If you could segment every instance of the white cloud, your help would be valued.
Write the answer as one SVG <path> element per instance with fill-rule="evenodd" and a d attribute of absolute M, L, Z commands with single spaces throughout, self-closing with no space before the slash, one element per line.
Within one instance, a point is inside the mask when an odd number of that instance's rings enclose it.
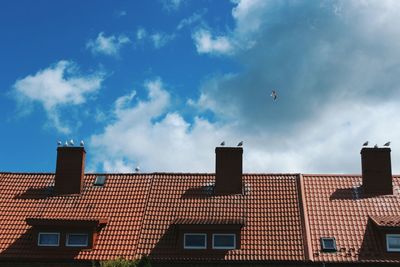
<path fill-rule="evenodd" d="M 177 30 L 180 30 L 193 24 L 197 22 L 202 19 L 203 16 L 206 12 L 206 10 L 204 10 L 201 12 L 192 14 L 191 16 L 181 20 L 178 25 L 177 28 Z"/>
<path fill-rule="evenodd" d="M 164 46 L 169 42 L 173 40 L 175 37 L 175 35 L 171 34 L 171 35 L 163 33 L 158 32 L 153 34 L 150 37 L 152 41 L 154 48 L 158 49 Z"/>
<path fill-rule="evenodd" d="M 139 42 L 143 43 L 150 42 L 155 49 L 159 49 L 161 48 L 170 42 L 175 38 L 175 34 L 170 34 L 159 32 L 155 32 L 151 33 L 147 32 L 145 28 L 141 27 L 139 27 L 136 32 L 136 40 Z"/>
<path fill-rule="evenodd" d="M 146 38 L 147 34 L 146 30 L 142 27 L 139 27 L 136 33 L 136 36 L 137 40 L 141 40 L 145 38 Z"/>
<path fill-rule="evenodd" d="M 397 60 L 400 56 L 398 29 L 400 5 L 398 1 L 365 1 L 361 2 L 345 1 L 264 1 L 268 3 L 240 1 L 234 11 L 237 27 L 232 32 L 253 45 L 238 50 L 236 44 L 232 55 L 243 68 L 239 73 L 217 75 L 203 84 L 198 99 L 187 100 L 188 106 L 194 107 L 201 114 L 205 109 L 214 113 L 212 121 L 198 115 L 185 120 L 182 112 L 173 108 L 171 97 L 160 80 L 147 83 L 145 87 L 149 90 L 149 100 L 137 100 L 132 93 L 117 100 L 114 109 L 114 120 L 107 125 L 102 133 L 92 137 L 91 144 L 97 158 L 95 163 L 107 170 L 131 170 L 138 164 L 143 171 L 214 171 L 215 158 L 214 147 L 224 139 L 228 145 L 236 145 L 240 140 L 244 140 L 244 171 L 249 172 L 357 173 L 361 172 L 359 152 L 364 141 L 369 140 L 372 145 L 392 141 L 392 164 L 394 173 L 400 172 L 400 135 L 397 119 L 400 112 L 400 92 L 398 82 L 400 75 Z M 274 102 L 269 95 L 273 88 L 278 91 L 278 100 Z M 257 8 L 251 3 L 260 3 Z M 210 40 L 216 39 L 209 33 Z"/>
<path fill-rule="evenodd" d="M 233 49 L 233 44 L 232 46 L 231 40 L 226 37 L 222 36 L 217 36 L 213 37 L 210 32 L 210 31 L 203 29 L 201 29 L 197 31 L 192 36 L 195 42 L 196 48 L 198 53 L 202 54 L 202 53 L 225 54 L 229 54 L 231 53 Z"/>
<path fill-rule="evenodd" d="M 130 39 L 125 35 L 121 35 L 117 36 L 113 35 L 108 36 L 108 37 L 104 35 L 104 32 L 100 32 L 95 40 L 89 40 L 86 45 L 86 48 L 90 50 L 93 54 L 101 54 L 111 56 L 118 56 L 119 52 L 122 47 L 123 46 L 129 43 L 130 43 Z"/>
<path fill-rule="evenodd" d="M 161 2 L 163 6 L 164 9 L 168 11 L 177 11 L 185 1 L 183 0 L 161 0 Z"/>
<path fill-rule="evenodd" d="M 14 93 L 20 105 L 27 103 L 38 103 L 42 105 L 47 114 L 48 118 L 52 125 L 61 133 L 69 133 L 71 128 L 60 120 L 59 109 L 63 107 L 74 106 L 80 105 L 86 102 L 87 97 L 96 93 L 100 89 L 103 78 L 103 73 L 95 73 L 91 75 L 81 75 L 78 70 L 78 66 L 71 61 L 62 60 L 57 63 L 43 70 L 38 71 L 37 73 L 18 80 L 13 84 Z"/>
<path fill-rule="evenodd" d="M 94 149 L 93 155 L 96 155 L 95 164 L 99 164 L 105 171 L 129 171 L 139 164 L 143 171 L 170 171 L 209 170 L 213 160 L 213 145 L 224 136 L 216 126 L 201 118 L 196 118 L 191 126 L 178 112 L 170 110 L 171 106 L 170 94 L 166 90 L 161 80 L 157 79 L 144 84 L 148 94 L 148 100 L 138 100 L 134 105 L 131 102 L 135 93 L 133 92 L 116 100 L 114 111 L 115 118 L 104 130 L 102 134 L 92 136 L 91 145 Z"/>

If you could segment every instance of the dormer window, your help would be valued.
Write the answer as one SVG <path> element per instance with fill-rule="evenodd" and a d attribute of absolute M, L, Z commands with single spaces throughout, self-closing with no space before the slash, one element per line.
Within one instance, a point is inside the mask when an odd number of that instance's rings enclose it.
<path fill-rule="evenodd" d="M 400 234 L 387 234 L 386 237 L 387 251 L 390 252 L 400 252 Z"/>
<path fill-rule="evenodd" d="M 39 232 L 38 237 L 38 246 L 56 247 L 59 246 L 60 234 L 59 232 Z"/>
<path fill-rule="evenodd" d="M 67 233 L 66 238 L 66 246 L 69 247 L 87 247 L 88 245 L 88 240 L 89 238 L 87 233 Z"/>
<path fill-rule="evenodd" d="M 207 247 L 207 235 L 204 233 L 185 233 L 184 236 L 184 248 L 187 249 L 206 249 Z"/>
<path fill-rule="evenodd" d="M 337 252 L 336 241 L 334 237 L 321 237 L 320 241 L 321 243 L 321 248 L 323 252 Z"/>
<path fill-rule="evenodd" d="M 213 249 L 235 249 L 236 247 L 236 234 L 213 234 L 212 239 L 212 243 Z"/>

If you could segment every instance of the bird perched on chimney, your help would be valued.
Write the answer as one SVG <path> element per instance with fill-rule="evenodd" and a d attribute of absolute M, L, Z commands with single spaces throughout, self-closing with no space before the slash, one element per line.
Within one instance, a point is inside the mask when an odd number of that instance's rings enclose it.
<path fill-rule="evenodd" d="M 61 146 L 62 144 L 61 140 L 60 142 L 59 140 L 57 143 L 58 146 Z"/>
<path fill-rule="evenodd" d="M 82 146 L 84 146 L 84 141 L 82 139 L 80 142 L 80 146 L 84 147 Z"/>
<path fill-rule="evenodd" d="M 272 90 L 271 95 L 270 95 L 273 99 L 275 102 L 277 98 L 277 94 L 275 90 Z"/>
<path fill-rule="evenodd" d="M 368 142 L 369 143 L 367 140 L 364 144 L 363 142 L 363 146 L 368 146 Z"/>
<path fill-rule="evenodd" d="M 383 145 L 387 147 L 390 146 L 391 142 L 390 141 L 386 143 Z"/>
<path fill-rule="evenodd" d="M 220 144 L 220 146 L 225 146 L 225 141 L 222 141 Z"/>
<path fill-rule="evenodd" d="M 243 141 L 240 141 L 237 146 L 239 146 L 237 147 L 243 146 Z"/>

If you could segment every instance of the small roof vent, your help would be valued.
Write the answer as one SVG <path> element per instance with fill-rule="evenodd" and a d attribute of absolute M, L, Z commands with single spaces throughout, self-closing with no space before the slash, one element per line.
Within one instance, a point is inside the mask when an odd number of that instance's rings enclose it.
<path fill-rule="evenodd" d="M 336 252 L 337 250 L 336 241 L 334 237 L 321 237 L 320 241 L 321 245 L 321 250 L 324 252 Z"/>
<path fill-rule="evenodd" d="M 106 180 L 106 176 L 104 175 L 97 175 L 95 180 L 93 184 L 95 186 L 102 186 L 104 185 Z"/>

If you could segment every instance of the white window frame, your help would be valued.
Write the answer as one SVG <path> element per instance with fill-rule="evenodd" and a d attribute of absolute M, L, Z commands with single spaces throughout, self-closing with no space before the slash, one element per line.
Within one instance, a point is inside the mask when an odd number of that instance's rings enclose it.
<path fill-rule="evenodd" d="M 400 240 L 400 234 L 386 234 L 386 243 L 387 251 L 390 252 L 400 252 L 400 248 L 390 248 L 389 245 L 389 238 L 399 238 Z"/>
<path fill-rule="evenodd" d="M 215 249 L 236 249 L 236 234 L 232 233 L 216 233 L 212 235 L 212 248 Z M 222 247 L 220 246 L 216 247 L 214 244 L 215 238 L 215 236 L 233 236 L 233 240 L 234 242 L 233 246 L 226 247 Z"/>
<path fill-rule="evenodd" d="M 207 249 L 207 234 L 205 233 L 184 233 L 184 249 Z M 186 236 L 188 236 L 191 235 L 204 236 L 204 237 L 205 243 L 204 241 L 204 246 L 187 246 L 186 243 Z"/>
<path fill-rule="evenodd" d="M 68 247 L 87 247 L 89 242 L 89 235 L 88 233 L 76 232 L 77 233 L 73 232 L 69 232 L 71 233 L 67 233 L 66 236 L 65 246 Z M 72 235 L 86 235 L 87 237 L 86 242 L 83 246 L 83 244 L 75 245 L 69 244 L 69 236 Z"/>
<path fill-rule="evenodd" d="M 58 247 L 60 243 L 60 233 L 58 232 L 39 232 L 38 235 L 37 245 L 43 247 Z M 58 240 L 57 244 L 41 244 L 40 241 L 40 237 L 41 235 L 45 235 L 47 234 L 56 234 L 58 236 Z"/>

